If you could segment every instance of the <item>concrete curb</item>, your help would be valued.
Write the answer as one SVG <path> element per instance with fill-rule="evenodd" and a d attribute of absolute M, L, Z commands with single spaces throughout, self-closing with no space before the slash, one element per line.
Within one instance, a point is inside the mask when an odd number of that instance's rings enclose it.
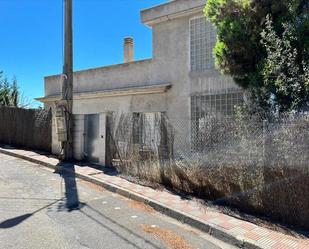
<path fill-rule="evenodd" d="M 213 224 L 207 224 L 198 220 L 194 217 L 190 215 L 174 209 L 156 201 L 129 190 L 113 184 L 95 178 L 91 176 L 78 173 L 74 172 L 77 177 L 85 181 L 87 181 L 102 187 L 111 192 L 116 193 L 123 196 L 136 201 L 144 203 L 150 206 L 159 212 L 170 217 L 189 225 L 206 233 L 214 237 L 231 245 L 236 246 L 240 248 L 257 249 L 262 249 L 262 248 L 252 243 L 242 240 L 242 239 L 230 234 Z M 18 158 L 52 169 L 56 169 L 55 165 L 36 159 L 16 153 L 10 151 L 4 150 L 0 148 L 0 153 L 1 153 Z M 71 170 L 64 169 L 63 170 L 72 172 Z"/>

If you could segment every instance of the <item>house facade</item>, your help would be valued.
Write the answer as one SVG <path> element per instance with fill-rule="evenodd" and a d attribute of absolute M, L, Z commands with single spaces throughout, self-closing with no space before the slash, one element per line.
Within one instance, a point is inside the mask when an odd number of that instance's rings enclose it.
<path fill-rule="evenodd" d="M 192 131 L 201 119 L 208 115 L 230 115 L 233 111 L 233 107 L 241 101 L 242 93 L 230 77 L 224 76 L 216 69 L 212 51 L 216 41 L 216 28 L 203 17 L 204 0 L 175 0 L 140 11 L 142 23 L 152 28 L 153 38 L 153 58 L 139 61 L 134 61 L 133 55 L 134 51 L 132 38 L 126 38 L 124 44 L 124 63 L 116 65 L 95 68 L 74 72 L 74 96 L 73 113 L 75 118 L 74 129 L 74 155 L 79 161 L 86 156 L 104 165 L 106 156 L 106 116 L 115 113 L 163 113 L 167 116 L 170 123 L 175 128 L 176 152 L 187 151 L 193 138 Z M 54 108 L 61 95 L 61 75 L 45 76 L 45 97 L 37 99 L 43 102 L 46 108 Z M 57 155 L 60 151 L 60 144 L 57 137 L 55 122 L 53 121 L 53 136 L 52 151 Z"/>

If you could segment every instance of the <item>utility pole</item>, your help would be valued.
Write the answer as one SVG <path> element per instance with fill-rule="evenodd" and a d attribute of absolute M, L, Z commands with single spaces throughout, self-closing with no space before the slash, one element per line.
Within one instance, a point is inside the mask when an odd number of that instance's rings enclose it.
<path fill-rule="evenodd" d="M 64 107 L 65 118 L 66 122 L 66 129 L 67 135 L 65 141 L 61 141 L 62 149 L 62 159 L 66 161 L 74 159 L 73 158 L 73 116 L 72 112 L 73 106 L 73 31 L 72 24 L 73 20 L 72 9 L 73 8 L 72 4 L 72 0 L 64 0 L 65 19 L 64 36 L 64 63 L 63 67 L 62 88 L 62 97 L 61 101 Z"/>

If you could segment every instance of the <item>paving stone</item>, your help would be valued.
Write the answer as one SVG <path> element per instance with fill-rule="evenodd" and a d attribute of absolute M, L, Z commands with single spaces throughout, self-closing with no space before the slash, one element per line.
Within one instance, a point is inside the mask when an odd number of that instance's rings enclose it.
<path fill-rule="evenodd" d="M 167 191 L 155 190 L 151 188 L 133 183 L 119 177 L 110 175 L 106 175 L 101 171 L 85 166 L 75 166 L 75 172 L 84 175 L 89 175 L 100 181 L 118 186 L 129 191 L 132 191 L 148 198 L 152 200 L 163 204 L 190 216 L 194 216 L 200 222 L 204 222 L 205 224 L 212 225 L 217 228 L 221 228 L 224 233 L 225 230 L 227 234 L 232 235 L 239 240 L 252 243 L 264 249 L 309 249 L 309 240 L 307 240 L 296 238 L 277 232 L 271 231 L 271 230 L 221 213 L 213 208 L 204 207 L 199 203 L 193 200 L 184 200 L 179 196 Z M 6 151 L 13 153 L 17 156 L 27 157 L 29 161 L 34 160 L 38 160 L 43 163 L 47 163 L 56 166 L 59 162 L 59 160 L 55 158 L 42 155 L 31 151 L 17 150 L 6 150 L 0 149 L 0 151 Z"/>

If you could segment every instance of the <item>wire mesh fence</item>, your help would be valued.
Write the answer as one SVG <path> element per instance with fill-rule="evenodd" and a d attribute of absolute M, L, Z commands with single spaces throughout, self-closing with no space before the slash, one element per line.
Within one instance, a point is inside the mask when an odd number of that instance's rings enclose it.
<path fill-rule="evenodd" d="M 219 203 L 231 205 L 248 212 L 270 217 L 288 224 L 308 229 L 309 207 L 309 117 L 305 115 L 301 116 L 285 116 L 269 121 L 261 121 L 254 117 L 244 119 L 207 117 L 199 120 L 179 120 L 171 122 L 164 113 L 150 113 L 128 114 L 123 113 L 111 115 L 108 120 L 108 147 L 111 155 L 110 162 L 123 174 L 133 176 L 145 181 L 162 184 L 173 189 Z M 189 127 L 187 134 L 182 127 Z"/>

